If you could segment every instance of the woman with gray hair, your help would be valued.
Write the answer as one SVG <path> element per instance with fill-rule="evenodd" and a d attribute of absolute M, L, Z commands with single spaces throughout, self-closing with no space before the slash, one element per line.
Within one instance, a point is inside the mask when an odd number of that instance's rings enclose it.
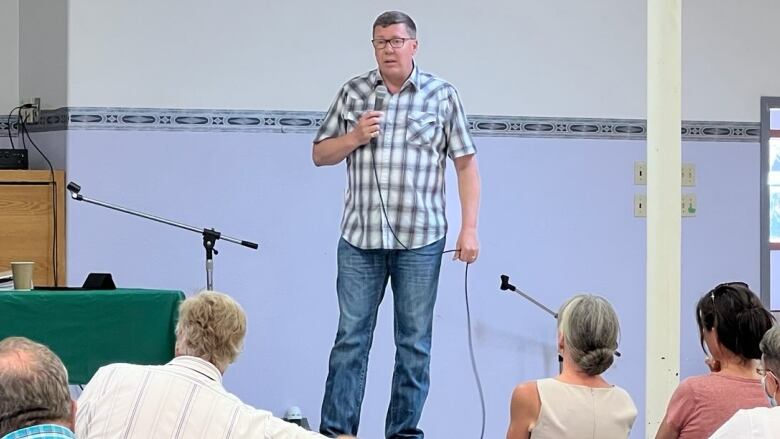
<path fill-rule="evenodd" d="M 522 383 L 515 388 L 511 399 L 510 422 L 506 439 L 549 438 L 561 439 L 574 438 L 591 438 L 596 439 L 627 438 L 637 415 L 637 410 L 631 398 L 624 389 L 610 384 L 600 375 L 612 365 L 618 344 L 619 330 L 618 317 L 609 302 L 601 296 L 579 295 L 568 300 L 560 309 L 558 315 L 558 349 L 563 361 L 561 373 L 557 377 Z"/>

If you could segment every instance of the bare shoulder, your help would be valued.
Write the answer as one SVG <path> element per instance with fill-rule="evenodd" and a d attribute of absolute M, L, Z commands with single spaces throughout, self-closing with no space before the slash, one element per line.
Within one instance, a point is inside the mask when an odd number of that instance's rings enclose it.
<path fill-rule="evenodd" d="M 540 412 L 540 401 L 536 381 L 531 381 L 517 385 L 512 392 L 510 411 L 510 425 L 507 434 L 507 439 L 528 439 L 530 436 L 530 431 L 534 428 Z"/>
<path fill-rule="evenodd" d="M 521 399 L 538 398 L 538 392 L 537 385 L 536 381 L 527 381 L 516 386 L 513 391 L 513 399 L 517 398 Z"/>
<path fill-rule="evenodd" d="M 515 387 L 512 394 L 512 406 L 520 412 L 527 416 L 534 418 L 537 416 L 541 405 L 539 394 L 536 381 L 529 381 L 520 384 Z"/>

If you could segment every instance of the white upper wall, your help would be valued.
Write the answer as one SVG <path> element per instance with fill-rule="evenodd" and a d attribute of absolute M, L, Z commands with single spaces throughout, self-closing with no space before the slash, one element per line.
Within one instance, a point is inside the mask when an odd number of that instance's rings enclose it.
<path fill-rule="evenodd" d="M 717 120 L 760 121 L 760 96 L 780 96 L 780 58 L 777 54 L 780 41 L 777 29 L 780 16 L 780 0 L 754 0 L 750 1 L 730 0 L 683 0 L 683 118 L 689 120 Z"/>
<path fill-rule="evenodd" d="M 0 43 L 2 46 L 3 59 L 0 63 L 0 118 L 7 116 L 8 112 L 19 103 L 19 0 L 0 0 Z"/>
<path fill-rule="evenodd" d="M 70 0 L 21 0 L 19 11 L 19 66 L 20 78 L 18 92 L 20 99 L 40 97 L 42 109 L 53 109 L 68 106 L 67 92 L 68 86 L 67 70 L 68 42 L 68 4 Z"/>
<path fill-rule="evenodd" d="M 420 43 L 417 59 L 420 66 L 453 82 L 459 89 L 469 114 L 645 118 L 646 2 L 618 0 L 581 1 L 561 0 L 547 2 L 486 0 L 479 2 L 456 0 L 415 1 L 401 0 L 381 6 L 360 0 L 261 2 L 249 0 L 167 0 L 70 0 L 68 106 L 100 106 L 325 110 L 339 87 L 347 78 L 375 67 L 370 41 L 372 20 L 387 7 L 406 11 L 417 21 Z M 772 17 L 780 16 L 778 0 L 718 1 L 717 8 L 708 0 L 686 0 L 683 12 L 683 118 L 691 120 L 758 121 L 759 95 L 780 95 L 780 58 L 773 56 Z"/>

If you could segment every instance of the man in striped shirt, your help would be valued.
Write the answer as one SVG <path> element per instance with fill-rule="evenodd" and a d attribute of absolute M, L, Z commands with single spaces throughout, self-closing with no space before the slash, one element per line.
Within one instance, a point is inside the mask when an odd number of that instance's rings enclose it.
<path fill-rule="evenodd" d="M 226 390 L 222 384 L 222 376 L 241 351 L 246 330 L 246 317 L 240 305 L 228 296 L 217 292 L 205 291 L 182 302 L 176 329 L 176 357 L 166 365 L 150 366 L 115 364 L 101 367 L 86 387 L 79 400 L 79 409 L 76 421 L 77 434 L 80 439 L 133 439 L 175 438 L 190 439 L 200 438 L 243 439 L 255 438 L 272 439 L 314 439 L 322 436 L 276 418 L 269 412 L 253 408 Z"/>
<path fill-rule="evenodd" d="M 75 404 L 70 397 L 67 371 L 60 358 L 45 346 L 22 337 L 8 337 L 0 342 L 0 439 L 62 439 L 75 438 L 73 431 L 75 412 Z"/>
<path fill-rule="evenodd" d="M 337 292 L 340 310 L 339 327 L 331 354 L 322 412 L 320 430 L 324 435 L 357 434 L 368 359 L 378 307 L 390 279 L 394 298 L 396 359 L 390 400 L 385 427 L 386 438 L 423 438 L 423 432 L 418 426 L 429 386 L 429 369 L 433 312 L 447 225 L 445 214 L 445 167 L 447 156 L 454 161 L 461 204 L 461 226 L 453 258 L 472 264 L 478 257 L 477 220 L 480 187 L 475 147 L 457 91 L 451 84 L 419 69 L 413 59 L 418 46 L 415 24 L 407 14 L 393 11 L 381 14 L 373 24 L 373 44 L 378 68 L 348 81 L 342 88 L 323 121 L 313 145 L 313 160 L 316 165 L 334 165 L 346 160 L 348 182 L 338 250 Z"/>

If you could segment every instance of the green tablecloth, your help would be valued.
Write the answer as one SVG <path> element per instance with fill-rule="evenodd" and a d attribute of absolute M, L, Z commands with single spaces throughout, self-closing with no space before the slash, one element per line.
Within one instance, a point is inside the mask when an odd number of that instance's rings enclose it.
<path fill-rule="evenodd" d="M 10 336 L 23 336 L 47 345 L 61 358 L 68 370 L 70 384 L 86 384 L 99 367 L 110 363 L 119 362 L 142 364 L 164 364 L 173 358 L 175 338 L 174 331 L 178 313 L 178 305 L 184 297 L 183 292 L 175 291 L 132 289 L 119 289 L 100 291 L 14 291 L 0 292 L 0 339 Z"/>

